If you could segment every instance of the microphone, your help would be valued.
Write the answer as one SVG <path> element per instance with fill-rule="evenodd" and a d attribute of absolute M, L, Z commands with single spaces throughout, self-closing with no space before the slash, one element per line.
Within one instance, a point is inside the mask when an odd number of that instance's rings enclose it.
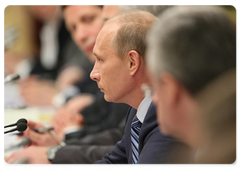
<path fill-rule="evenodd" d="M 21 77 L 17 74 L 11 74 L 5 77 L 7 78 L 4 79 L 4 83 L 7 83 L 18 79 Z"/>
<path fill-rule="evenodd" d="M 23 137 L 17 140 L 12 144 L 10 144 L 6 149 L 5 147 L 4 151 L 8 151 L 8 150 L 16 148 L 30 144 L 30 142 L 31 142 L 29 138 L 25 137 Z"/>
<path fill-rule="evenodd" d="M 17 127 L 15 128 L 4 132 L 4 134 L 6 134 L 17 130 L 21 132 L 25 131 L 27 128 L 27 124 L 25 123 L 21 123 L 17 124 Z"/>
<path fill-rule="evenodd" d="M 27 124 L 27 120 L 24 118 L 19 119 L 16 123 L 12 124 L 10 124 L 3 127 L 5 128 L 15 126 L 16 126 L 20 123 L 24 123 Z"/>

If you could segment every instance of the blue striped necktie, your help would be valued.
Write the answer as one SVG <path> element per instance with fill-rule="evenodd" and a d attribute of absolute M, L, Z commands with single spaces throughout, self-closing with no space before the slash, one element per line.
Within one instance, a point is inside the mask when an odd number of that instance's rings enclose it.
<path fill-rule="evenodd" d="M 142 123 L 141 123 L 137 117 L 138 116 L 135 116 L 131 125 L 131 140 L 132 156 L 132 162 L 133 164 L 137 163 L 137 162 L 139 158 L 139 135 Z"/>

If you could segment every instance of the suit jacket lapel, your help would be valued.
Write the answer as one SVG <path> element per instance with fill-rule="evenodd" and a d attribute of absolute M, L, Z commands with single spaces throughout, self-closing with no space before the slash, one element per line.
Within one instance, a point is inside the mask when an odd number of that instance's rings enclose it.
<path fill-rule="evenodd" d="M 156 116 L 156 111 L 155 107 L 153 103 L 151 103 L 148 110 L 143 123 L 141 129 L 139 136 L 139 151 L 140 153 L 142 149 L 144 144 L 144 139 L 146 138 L 146 134 L 147 136 L 153 129 L 154 128 L 157 126 L 158 126 Z"/>

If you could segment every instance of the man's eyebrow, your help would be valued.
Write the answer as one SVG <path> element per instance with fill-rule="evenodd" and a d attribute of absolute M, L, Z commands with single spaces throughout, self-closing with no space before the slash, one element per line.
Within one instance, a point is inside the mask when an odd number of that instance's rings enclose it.
<path fill-rule="evenodd" d="M 107 18 L 103 18 L 104 23 L 109 19 Z"/>

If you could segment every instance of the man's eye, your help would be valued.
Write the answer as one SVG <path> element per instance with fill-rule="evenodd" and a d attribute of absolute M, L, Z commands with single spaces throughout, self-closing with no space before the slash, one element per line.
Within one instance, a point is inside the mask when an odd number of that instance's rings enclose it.
<path fill-rule="evenodd" d="M 91 23 L 94 19 L 94 17 L 92 16 L 90 17 L 86 17 L 82 20 L 86 23 Z"/>
<path fill-rule="evenodd" d="M 70 33 L 73 34 L 76 32 L 76 27 L 71 27 L 69 30 Z"/>

